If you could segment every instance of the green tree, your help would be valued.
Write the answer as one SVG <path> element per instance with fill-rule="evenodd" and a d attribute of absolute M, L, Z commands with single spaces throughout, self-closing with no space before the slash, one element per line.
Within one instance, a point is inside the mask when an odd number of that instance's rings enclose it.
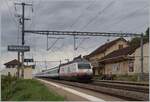
<path fill-rule="evenodd" d="M 129 43 L 132 48 L 136 48 L 136 47 L 140 46 L 141 37 L 134 37 L 134 39 L 133 37 Z M 149 26 L 145 32 L 143 40 L 143 43 L 149 42 Z"/>
<path fill-rule="evenodd" d="M 149 27 L 148 27 L 145 33 L 145 34 L 144 38 L 145 42 L 149 42 Z"/>

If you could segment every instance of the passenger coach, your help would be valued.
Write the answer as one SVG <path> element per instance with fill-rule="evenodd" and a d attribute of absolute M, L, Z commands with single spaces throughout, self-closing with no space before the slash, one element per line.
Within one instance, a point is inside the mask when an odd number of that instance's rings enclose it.
<path fill-rule="evenodd" d="M 84 81 L 91 80 L 93 76 L 93 73 L 91 64 L 86 60 L 82 58 L 78 58 L 74 59 L 74 60 L 67 63 L 61 64 L 57 67 L 46 70 L 40 73 L 38 73 L 34 76 L 39 77 L 53 78 L 58 79 L 68 80 L 81 81 L 79 80 Z"/>

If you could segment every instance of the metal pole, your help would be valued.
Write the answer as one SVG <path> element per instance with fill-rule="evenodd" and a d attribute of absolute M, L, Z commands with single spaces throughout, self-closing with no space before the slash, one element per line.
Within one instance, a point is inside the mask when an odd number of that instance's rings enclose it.
<path fill-rule="evenodd" d="M 61 59 L 60 61 L 60 66 L 61 64 Z"/>
<path fill-rule="evenodd" d="M 24 12 L 25 14 L 24 9 L 25 3 L 22 3 L 22 45 L 24 45 L 24 14 L 25 16 Z"/>
<path fill-rule="evenodd" d="M 48 33 L 47 35 L 47 52 L 48 50 Z"/>
<path fill-rule="evenodd" d="M 143 70 L 143 32 L 141 35 L 141 73 L 140 80 L 142 81 L 144 78 L 143 73 L 144 75 Z"/>
<path fill-rule="evenodd" d="M 24 52 L 22 52 L 22 67 L 21 65 L 22 71 L 21 76 L 23 79 L 24 75 Z"/>
<path fill-rule="evenodd" d="M 25 3 L 22 3 L 22 45 L 24 45 L 24 16 L 25 14 L 24 9 Z M 21 75 L 23 79 L 24 75 L 24 52 L 22 52 L 22 75 Z"/>
<path fill-rule="evenodd" d="M 20 64 L 18 64 L 17 69 L 17 78 L 19 78 L 20 72 Z M 18 60 L 20 63 L 20 52 L 18 52 Z"/>
<path fill-rule="evenodd" d="M 24 38 L 25 30 L 25 20 L 31 20 L 29 19 L 24 17 L 25 15 L 25 5 L 30 6 L 32 6 L 32 4 L 20 3 L 15 3 L 15 5 L 22 5 L 22 17 L 21 15 L 22 23 L 21 21 L 22 27 L 22 46 L 24 46 L 25 42 Z M 21 52 L 21 61 L 22 61 L 21 65 L 21 69 L 22 73 L 21 71 L 21 76 L 24 77 L 24 52 Z"/>
<path fill-rule="evenodd" d="M 75 39 L 76 39 L 74 34 L 74 52 L 76 49 L 76 43 Z"/>
<path fill-rule="evenodd" d="M 76 55 L 76 36 L 74 34 L 73 38 L 74 36 L 74 43 L 73 41 L 74 45 L 74 50 L 73 57 L 77 56 Z"/>

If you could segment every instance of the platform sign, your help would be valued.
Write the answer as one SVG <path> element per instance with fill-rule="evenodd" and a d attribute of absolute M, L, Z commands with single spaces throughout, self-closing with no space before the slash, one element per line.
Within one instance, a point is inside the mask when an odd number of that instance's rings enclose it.
<path fill-rule="evenodd" d="M 25 52 L 30 51 L 30 47 L 28 46 L 15 45 L 8 45 L 8 51 L 12 51 L 21 52 Z"/>
<path fill-rule="evenodd" d="M 24 59 L 24 62 L 33 62 L 35 60 L 31 59 Z"/>

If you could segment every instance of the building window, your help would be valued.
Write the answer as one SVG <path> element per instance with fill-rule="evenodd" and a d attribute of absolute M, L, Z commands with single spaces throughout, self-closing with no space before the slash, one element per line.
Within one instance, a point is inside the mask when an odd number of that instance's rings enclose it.
<path fill-rule="evenodd" d="M 134 65 L 133 61 L 130 61 L 128 67 L 129 65 L 129 72 L 134 72 Z"/>
<path fill-rule="evenodd" d="M 119 69 L 119 64 L 113 64 L 112 69 L 113 72 L 119 71 L 120 67 Z"/>
<path fill-rule="evenodd" d="M 121 43 L 119 46 L 119 49 L 122 49 L 123 47 L 123 45 Z"/>

